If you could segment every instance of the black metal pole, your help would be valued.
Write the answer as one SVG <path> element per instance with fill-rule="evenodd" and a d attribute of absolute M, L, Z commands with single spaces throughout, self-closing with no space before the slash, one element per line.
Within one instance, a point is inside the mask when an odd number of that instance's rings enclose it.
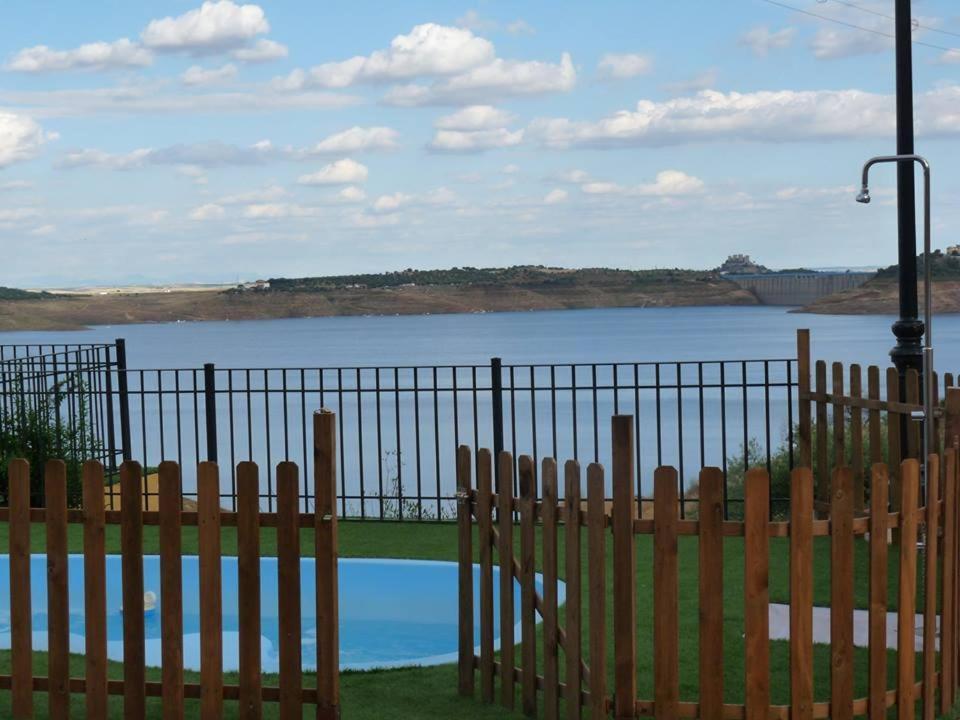
<path fill-rule="evenodd" d="M 502 363 L 501 358 L 496 357 L 491 359 L 490 365 L 491 371 L 492 409 L 493 431 L 493 444 L 494 456 L 493 460 L 494 470 L 494 479 L 496 491 L 500 492 L 499 456 L 503 449 L 503 415 L 502 392 Z"/>
<path fill-rule="evenodd" d="M 115 339 L 117 376 L 118 380 L 119 412 L 120 416 L 122 456 L 124 461 L 132 460 L 129 399 L 125 342 L 123 338 Z"/>
<path fill-rule="evenodd" d="M 207 461 L 218 462 L 217 441 L 217 420 L 215 374 L 215 365 L 207 362 L 204 366 L 204 397 L 207 455 Z"/>
<path fill-rule="evenodd" d="M 890 354 L 901 376 L 900 389 L 906 389 L 905 374 L 910 369 L 922 370 L 922 352 L 921 341 L 924 331 L 923 323 L 918 317 L 916 242 L 916 206 L 913 162 L 899 162 L 897 166 L 899 296 L 899 319 L 891 326 L 897 342 Z M 914 154 L 913 90 L 912 73 L 912 24 L 910 0 L 896 0 L 895 10 L 897 154 Z"/>

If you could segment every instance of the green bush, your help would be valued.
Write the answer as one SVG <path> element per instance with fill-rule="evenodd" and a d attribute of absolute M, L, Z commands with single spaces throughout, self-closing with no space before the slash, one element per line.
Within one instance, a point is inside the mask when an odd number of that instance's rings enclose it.
<path fill-rule="evenodd" d="M 32 404 L 15 384 L 7 394 L 6 412 L 0 418 L 0 505 L 9 505 L 9 463 L 16 458 L 26 459 L 30 464 L 30 485 L 31 507 L 45 506 L 43 474 L 46 463 L 53 458 L 65 461 L 67 478 L 67 502 L 69 507 L 80 507 L 82 503 L 82 464 L 90 454 L 99 455 L 101 445 L 94 436 L 90 419 L 90 411 L 82 383 L 75 379 L 68 379 L 54 387 Z M 76 404 L 71 420 L 62 406 L 68 401 L 68 392 L 75 400 Z"/>

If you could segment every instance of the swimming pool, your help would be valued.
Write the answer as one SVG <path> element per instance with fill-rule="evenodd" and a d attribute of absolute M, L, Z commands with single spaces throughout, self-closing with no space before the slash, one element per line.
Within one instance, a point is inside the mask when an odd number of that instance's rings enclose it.
<path fill-rule="evenodd" d="M 414 560 L 369 559 L 341 559 L 339 563 L 340 641 L 340 668 L 355 670 L 450 663 L 457 660 L 457 563 Z M 261 558 L 261 651 L 263 672 L 278 672 L 277 565 L 276 558 Z M 198 566 L 197 556 L 183 557 L 184 668 L 200 670 Z M 238 670 L 238 601 L 237 558 L 222 558 L 224 671 Z M 304 669 L 316 669 L 315 571 L 312 557 L 301 559 L 302 661 Z M 120 555 L 106 556 L 108 658 L 122 661 L 121 566 Z M 145 648 L 147 665 L 161 665 L 159 555 L 144 556 L 144 590 L 157 594 L 157 607 L 145 613 Z M 47 649 L 46 557 L 42 554 L 31 555 L 33 648 L 38 651 Z M 84 653 L 83 555 L 69 555 L 70 652 Z M 10 648 L 9 556 L 0 554 L 0 648 Z M 474 565 L 474 593 L 479 592 L 479 567 Z M 494 594 L 499 592 L 499 570 L 494 567 Z M 519 585 L 514 583 L 515 607 L 520 609 Z M 499 620 L 495 618 L 495 643 L 499 647 Z M 520 625 L 514 627 L 514 642 L 520 642 Z M 479 645 L 479 621 L 475 622 L 475 645 Z M 565 599 L 562 582 L 558 592 L 560 603 Z M 542 578 L 537 576 L 537 587 L 542 590 Z"/>

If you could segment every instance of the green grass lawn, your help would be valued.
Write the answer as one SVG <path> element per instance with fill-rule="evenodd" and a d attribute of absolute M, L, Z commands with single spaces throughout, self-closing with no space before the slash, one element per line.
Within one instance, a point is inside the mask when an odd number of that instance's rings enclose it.
<path fill-rule="evenodd" d="M 348 720 L 381 718 L 472 719 L 522 717 L 518 714 L 456 696 L 456 666 L 441 667 L 341 674 L 343 714 Z M 456 527 L 450 524 L 367 522 L 340 523 L 340 544 L 343 557 L 383 557 L 455 560 L 457 552 Z M 726 702 L 743 702 L 743 568 L 742 539 L 726 537 L 724 554 L 725 664 L 723 669 Z M 697 538 L 681 536 L 679 544 L 680 562 L 680 641 L 681 699 L 696 700 L 698 692 L 698 577 Z M 652 536 L 637 537 L 638 659 L 638 690 L 641 698 L 653 699 L 653 661 Z M 771 601 L 788 602 L 788 539 L 772 537 L 770 572 Z M 771 642 L 772 702 L 789 703 L 788 643 Z M 829 599 L 829 539 L 819 537 L 815 539 L 815 603 L 826 605 Z M 816 646 L 814 664 L 817 701 L 829 698 L 829 647 Z M 856 547 L 856 606 L 866 607 L 867 545 L 858 539 Z M 856 697 L 866 695 L 867 654 L 859 648 L 855 654 Z M 158 552 L 157 528 L 144 528 L 144 551 L 149 554 Z M 223 553 L 236 553 L 236 537 L 233 528 L 223 529 Z M 608 593 L 608 668 L 612 671 L 612 595 Z M 119 552 L 119 527 L 110 525 L 107 534 L 107 552 Z M 183 529 L 185 553 L 196 551 L 196 527 Z M 82 551 L 81 526 L 70 526 L 70 551 Z M 273 530 L 263 530 L 262 554 L 275 553 L 275 536 Z M 890 606 L 896 600 L 897 564 L 893 555 L 890 568 Z M 44 552 L 43 526 L 32 527 L 34 552 Z M 0 692 L 0 717 L 10 716 L 9 692 Z M 893 687 L 896 653 L 888 653 L 888 687 Z M 303 531 L 302 544 L 304 554 L 312 552 L 312 531 Z M 0 523 L 0 552 L 7 552 L 7 526 Z M 9 652 L 0 652 L 0 672 L 9 673 Z M 74 697 L 74 717 L 83 717 L 83 696 Z M 46 658 L 38 652 L 34 672 L 43 676 Z M 122 700 L 114 697 L 111 717 L 121 717 Z M 37 694 L 37 717 L 44 717 L 45 695 Z M 199 717 L 198 703 L 188 701 L 188 717 Z M 161 718 L 158 701 L 149 703 L 150 717 Z M 73 675 L 83 675 L 83 659 L 76 657 Z M 584 598 L 584 647 L 586 653 L 588 620 Z M 111 664 L 111 677 L 123 677 L 120 664 Z M 235 717 L 237 703 L 227 702 L 227 717 Z M 264 717 L 275 717 L 275 706 L 266 705 Z M 608 550 L 608 584 L 613 584 Z M 159 678 L 159 670 L 148 670 L 148 677 Z M 564 568 L 561 536 L 560 568 Z M 277 681 L 265 676 L 265 684 Z"/>

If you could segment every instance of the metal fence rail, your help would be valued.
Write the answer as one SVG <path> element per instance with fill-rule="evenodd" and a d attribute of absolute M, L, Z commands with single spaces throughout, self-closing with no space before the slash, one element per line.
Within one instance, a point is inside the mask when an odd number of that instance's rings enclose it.
<path fill-rule="evenodd" d="M 506 364 L 496 357 L 486 364 L 373 367 L 235 368 L 126 369 L 124 344 L 75 348 L 0 364 L 0 411 L 6 423 L 18 392 L 35 404 L 56 393 L 55 406 L 66 422 L 77 424 L 76 408 L 83 402 L 90 408 L 90 420 L 83 429 L 89 444 L 83 449 L 110 466 L 133 456 L 143 459 L 145 477 L 163 460 L 176 460 L 183 469 L 183 495 L 196 497 L 196 463 L 208 459 L 232 467 L 246 459 L 270 468 L 281 459 L 296 462 L 301 469 L 301 503 L 306 511 L 312 506 L 309 414 L 323 406 L 337 412 L 339 437 L 338 479 L 341 515 L 387 519 L 452 519 L 456 509 L 456 448 L 461 442 L 540 457 L 566 456 L 586 462 L 609 463 L 609 416 L 627 412 L 638 418 L 635 432 L 637 495 L 643 502 L 652 498 L 652 470 L 661 464 L 675 464 L 680 474 L 681 498 L 696 501 L 695 468 L 714 464 L 735 476 L 754 463 L 772 465 L 774 454 L 783 446 L 793 467 L 794 429 L 798 372 L 795 359 L 567 364 Z M 221 485 L 223 507 L 236 508 L 236 476 L 231 473 Z M 269 512 L 275 507 L 276 491 L 268 477 L 261 488 L 261 505 Z M 158 502 L 155 484 L 147 481 L 144 491 L 150 508 Z M 743 501 L 737 492 L 726 497 L 728 509 Z M 61 384 L 66 377 L 81 377 L 84 381 Z M 53 357 L 71 359 L 53 366 Z M 108 486 L 108 500 L 119 492 Z"/>

